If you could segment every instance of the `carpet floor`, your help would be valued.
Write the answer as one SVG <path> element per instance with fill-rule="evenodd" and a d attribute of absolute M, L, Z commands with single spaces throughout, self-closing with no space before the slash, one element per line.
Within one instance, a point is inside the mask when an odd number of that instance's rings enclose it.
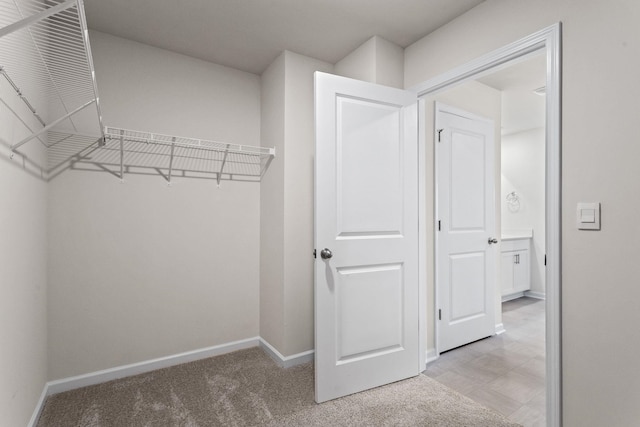
<path fill-rule="evenodd" d="M 500 415 L 423 375 L 321 404 L 314 403 L 314 375 L 312 362 L 287 369 L 279 368 L 259 347 L 232 353 L 53 395 L 48 398 L 38 423 L 37 427 L 144 427 L 169 426 L 174 427 L 239 426 L 461 426 L 476 427 L 519 426 Z"/>

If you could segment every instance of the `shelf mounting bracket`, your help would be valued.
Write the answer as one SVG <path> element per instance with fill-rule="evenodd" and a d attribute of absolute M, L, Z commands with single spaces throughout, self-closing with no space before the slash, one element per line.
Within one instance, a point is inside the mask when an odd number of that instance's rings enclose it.
<path fill-rule="evenodd" d="M 227 144 L 226 147 L 223 158 L 219 173 L 218 172 L 217 179 L 217 186 L 220 187 L 221 176 L 222 176 L 223 171 L 227 158 L 230 146 L 230 144 Z"/>
<path fill-rule="evenodd" d="M 120 140 L 119 138 L 120 146 L 120 178 L 123 183 L 124 181 L 124 132 L 122 129 L 120 132 Z"/>
<path fill-rule="evenodd" d="M 172 172 L 174 154 L 176 137 L 173 137 L 172 140 L 170 151 L 170 158 L 168 175 L 167 180 L 169 185 L 171 184 Z"/>

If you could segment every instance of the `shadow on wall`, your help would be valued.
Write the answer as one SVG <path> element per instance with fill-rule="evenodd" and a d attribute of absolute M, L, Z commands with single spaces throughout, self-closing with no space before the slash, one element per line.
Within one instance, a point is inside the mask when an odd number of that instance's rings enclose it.
<path fill-rule="evenodd" d="M 16 152 L 11 152 L 11 144 L 0 138 L 0 144 L 3 148 L 3 155 L 0 156 L 0 160 L 12 166 L 23 170 L 34 177 L 43 181 L 47 181 L 47 173 L 38 163 L 30 158 L 30 156 L 24 153 Z"/>

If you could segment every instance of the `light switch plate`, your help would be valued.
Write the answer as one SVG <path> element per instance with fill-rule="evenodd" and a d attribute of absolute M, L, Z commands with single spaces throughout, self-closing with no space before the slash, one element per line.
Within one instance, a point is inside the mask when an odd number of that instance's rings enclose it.
<path fill-rule="evenodd" d="M 577 223 L 578 229 L 585 230 L 600 230 L 600 203 L 586 203 L 582 202 L 577 204 Z"/>

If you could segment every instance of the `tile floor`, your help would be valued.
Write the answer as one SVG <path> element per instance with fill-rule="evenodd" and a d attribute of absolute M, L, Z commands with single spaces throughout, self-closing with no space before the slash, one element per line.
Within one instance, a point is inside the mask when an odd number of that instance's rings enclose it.
<path fill-rule="evenodd" d="M 500 412 L 510 419 L 527 427 L 545 427 L 545 301 L 524 297 L 503 303 L 503 323 L 507 332 L 500 335 L 490 337 L 444 353 L 435 361 L 428 364 L 425 374 L 469 397 L 474 400 Z"/>

